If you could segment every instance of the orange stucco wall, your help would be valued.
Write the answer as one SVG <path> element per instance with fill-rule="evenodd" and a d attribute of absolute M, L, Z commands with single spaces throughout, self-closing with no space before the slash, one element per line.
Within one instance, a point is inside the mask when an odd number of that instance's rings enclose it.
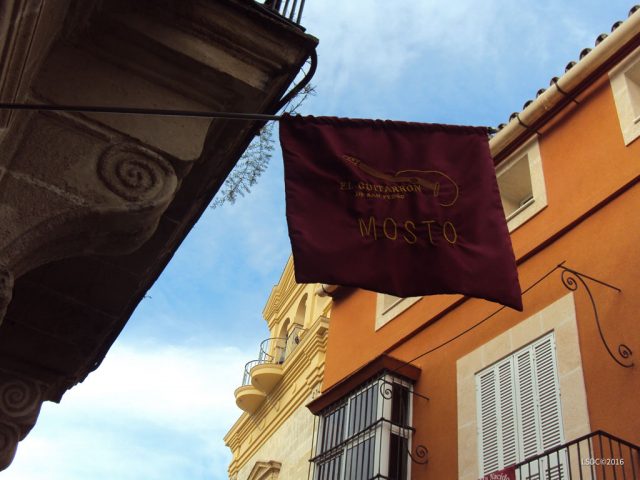
<path fill-rule="evenodd" d="M 520 281 L 523 291 L 563 260 L 571 268 L 620 287 L 623 293 L 590 283 L 596 301 L 604 333 L 612 348 L 623 342 L 636 351 L 635 368 L 621 368 L 609 357 L 600 339 L 587 293 L 581 286 L 575 294 L 579 340 L 584 374 L 591 430 L 602 429 L 636 443 L 640 443 L 640 316 L 640 185 L 636 184 L 595 212 L 579 224 L 519 266 Z M 578 99 L 581 105 L 571 105 L 544 128 L 539 139 L 549 206 L 513 233 L 512 238 L 516 258 L 520 259 L 640 175 L 640 139 L 625 148 L 609 83 L 605 75 Z M 462 297 L 451 295 L 425 297 L 379 330 L 374 329 L 376 295 L 370 292 L 356 291 L 333 304 L 323 390 L 327 389 L 381 353 L 386 353 L 403 360 L 409 360 L 450 339 L 496 310 L 499 306 L 483 300 L 469 299 L 435 321 L 437 315 Z M 458 467 L 456 360 L 567 294 L 557 270 L 523 296 L 525 310 L 521 313 L 505 309 L 470 332 L 414 362 L 423 372 L 415 390 L 429 397 L 430 401 L 415 398 L 413 424 L 416 429 L 413 445 L 424 444 L 429 450 L 430 462 L 425 466 L 414 465 L 412 478 L 429 479 L 454 478 Z"/>

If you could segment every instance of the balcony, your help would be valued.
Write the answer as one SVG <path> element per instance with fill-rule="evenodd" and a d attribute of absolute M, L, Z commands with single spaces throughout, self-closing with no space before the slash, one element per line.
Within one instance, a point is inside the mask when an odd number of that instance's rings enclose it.
<path fill-rule="evenodd" d="M 300 25 L 302 14 L 304 8 L 305 0 L 265 0 L 262 5 L 269 10 L 277 14 L 281 17 L 296 25 Z"/>
<path fill-rule="evenodd" d="M 640 447 L 603 431 L 599 430 L 525 460 L 510 468 L 515 470 L 516 478 L 522 480 L 554 480 L 577 479 L 583 480 L 620 479 L 636 480 L 640 478 Z"/>
<path fill-rule="evenodd" d="M 266 397 L 266 393 L 261 391 L 251 384 L 251 371 L 253 367 L 258 365 L 259 360 L 254 360 L 249 362 L 245 365 L 242 386 L 236 389 L 234 393 L 236 400 L 236 405 L 244 411 L 250 414 L 254 413 Z"/>
<path fill-rule="evenodd" d="M 266 394 L 270 393 L 283 376 L 282 369 L 282 365 L 270 364 L 264 364 L 260 365 L 256 365 L 251 373 L 251 384 Z"/>
<path fill-rule="evenodd" d="M 254 413 L 266 397 L 280 381 L 284 374 L 283 370 L 286 359 L 291 355 L 298 345 L 303 331 L 302 327 L 295 325 L 287 337 L 277 337 L 269 338 L 261 342 L 258 359 L 248 362 L 244 368 L 242 384 L 234 393 L 237 406 L 244 411 L 250 414 Z"/>

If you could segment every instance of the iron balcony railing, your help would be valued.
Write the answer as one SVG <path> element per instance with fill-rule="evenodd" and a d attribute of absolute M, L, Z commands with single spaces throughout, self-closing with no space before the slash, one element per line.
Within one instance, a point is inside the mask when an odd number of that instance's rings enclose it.
<path fill-rule="evenodd" d="M 254 366 L 264 364 L 283 364 L 287 357 L 293 353 L 300 341 L 301 336 L 304 330 L 300 325 L 294 325 L 287 337 L 274 337 L 263 340 L 260 345 L 260 349 L 258 359 L 247 362 L 244 368 L 242 386 L 251 385 L 251 370 Z"/>
<path fill-rule="evenodd" d="M 598 430 L 567 443 L 549 450 L 539 455 L 525 460 L 515 465 L 517 479 L 524 480 L 640 480 L 640 447 L 603 431 Z"/>
<path fill-rule="evenodd" d="M 298 25 L 300 24 L 305 2 L 305 0 L 265 0 L 263 3 L 264 6 L 286 19 Z"/>
<path fill-rule="evenodd" d="M 260 364 L 260 360 L 253 360 L 251 361 L 246 363 L 244 369 L 243 375 L 242 386 L 250 385 L 251 383 L 251 377 L 250 372 L 252 368 L 256 365 Z"/>

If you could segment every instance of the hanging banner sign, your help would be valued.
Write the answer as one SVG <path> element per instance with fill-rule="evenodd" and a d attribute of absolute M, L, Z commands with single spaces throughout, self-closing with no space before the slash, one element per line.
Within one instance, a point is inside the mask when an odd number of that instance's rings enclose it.
<path fill-rule="evenodd" d="M 516 474 L 514 466 L 510 466 L 502 470 L 490 473 L 484 476 L 481 480 L 516 480 Z"/>
<path fill-rule="evenodd" d="M 522 311 L 521 293 L 514 258 L 489 148 L 486 129 L 482 128 L 326 117 L 305 117 L 284 115 L 280 122 L 280 138 L 284 157 L 287 219 L 292 246 L 296 279 L 300 283 L 323 283 L 362 288 L 403 297 L 434 294 L 457 293 L 487 299 Z"/>

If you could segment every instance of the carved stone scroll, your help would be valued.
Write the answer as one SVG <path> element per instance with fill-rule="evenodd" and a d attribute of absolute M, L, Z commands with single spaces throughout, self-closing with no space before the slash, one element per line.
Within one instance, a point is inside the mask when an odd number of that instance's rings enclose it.
<path fill-rule="evenodd" d="M 24 136 L 30 141 L 23 142 L 10 154 L 0 151 L 0 173 L 3 177 L 0 210 L 0 323 L 11 298 L 13 280 L 45 263 L 74 256 L 97 253 L 109 255 L 130 253 L 140 247 L 154 232 L 161 216 L 175 195 L 180 181 L 170 161 L 159 153 L 140 143 L 94 121 L 67 114 L 37 114 L 25 126 Z"/>
<path fill-rule="evenodd" d="M 6 468 L 12 461 L 17 449 L 18 442 L 24 438 L 35 424 L 44 398 L 45 386 L 40 383 L 0 370 L 0 470 Z"/>
<path fill-rule="evenodd" d="M 104 185 L 111 191 L 122 198 L 130 202 L 142 203 L 152 201 L 162 194 L 166 187 L 175 175 L 171 165 L 161 157 L 146 149 L 124 145 L 115 145 L 105 150 L 99 159 L 97 172 Z"/>

